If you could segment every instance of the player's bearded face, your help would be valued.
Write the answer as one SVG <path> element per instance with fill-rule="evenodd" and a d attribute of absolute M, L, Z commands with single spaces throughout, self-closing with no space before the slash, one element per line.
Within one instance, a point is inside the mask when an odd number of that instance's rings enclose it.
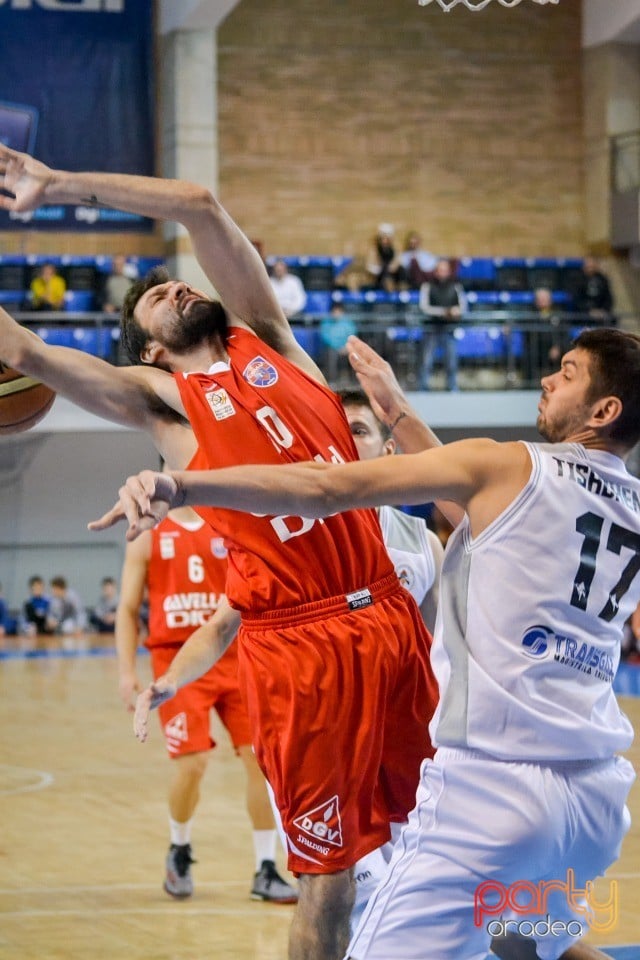
<path fill-rule="evenodd" d="M 589 414 L 589 407 L 585 403 L 564 408 L 559 404 L 554 407 L 553 403 L 546 402 L 537 418 L 537 430 L 546 441 L 555 443 L 564 441 L 569 437 L 574 436 L 582 431 Z"/>
<path fill-rule="evenodd" d="M 190 301 L 184 311 L 177 305 L 174 309 L 172 319 L 167 322 L 163 329 L 161 343 L 176 354 L 184 354 L 208 340 L 215 334 L 224 335 L 226 328 L 224 312 L 220 304 L 208 299 L 202 299 L 195 301 Z"/>

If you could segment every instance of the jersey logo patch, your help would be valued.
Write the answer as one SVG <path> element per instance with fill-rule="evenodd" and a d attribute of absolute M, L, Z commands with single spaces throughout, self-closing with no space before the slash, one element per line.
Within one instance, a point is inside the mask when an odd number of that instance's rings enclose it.
<path fill-rule="evenodd" d="M 211 551 L 214 556 L 219 559 L 223 559 L 227 557 L 228 552 L 224 544 L 224 541 L 222 537 L 215 537 L 210 540 Z"/>
<path fill-rule="evenodd" d="M 320 841 L 338 847 L 343 846 L 341 821 L 338 796 L 336 795 L 329 800 L 317 806 L 307 813 L 292 821 L 298 829 Z"/>
<path fill-rule="evenodd" d="M 278 381 L 278 373 L 275 367 L 261 356 L 256 356 L 248 363 L 243 372 L 243 377 L 250 385 L 261 388 L 273 386 Z"/>
<path fill-rule="evenodd" d="M 413 586 L 414 578 L 412 570 L 407 566 L 396 566 L 396 573 L 403 587 L 410 592 Z"/>
<path fill-rule="evenodd" d="M 185 712 L 181 712 L 168 721 L 164 729 L 167 745 L 169 752 L 175 753 L 179 751 L 180 745 L 188 740 L 188 732 L 187 717 Z"/>
<path fill-rule="evenodd" d="M 206 392 L 205 397 L 209 404 L 216 420 L 221 421 L 235 415 L 235 410 L 226 390 L 222 388 Z"/>
<path fill-rule="evenodd" d="M 166 536 L 162 535 L 159 542 L 161 559 L 168 560 L 175 558 L 175 542 L 173 536 Z"/>

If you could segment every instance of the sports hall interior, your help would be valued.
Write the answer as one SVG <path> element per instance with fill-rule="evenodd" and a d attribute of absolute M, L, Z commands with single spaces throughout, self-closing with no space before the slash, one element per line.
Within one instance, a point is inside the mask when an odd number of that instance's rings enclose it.
<path fill-rule="evenodd" d="M 268 258 L 288 257 L 293 266 L 348 262 L 369 246 L 379 223 L 392 224 L 398 243 L 411 230 L 419 231 L 426 247 L 460 265 L 483 262 L 527 272 L 538 264 L 561 278 L 563 266 L 594 255 L 611 281 L 619 324 L 640 333 L 640 0 L 562 0 L 544 5 L 528 0 L 509 10 L 494 0 L 481 11 L 418 4 L 418 0 L 339 0 L 325 5 L 310 0 L 158 0 L 155 8 L 156 172 L 207 184 Z M 160 888 L 166 833 L 166 758 L 158 727 L 143 747 L 132 738 L 131 719 L 119 704 L 114 648 L 90 636 L 74 646 L 52 640 L 37 646 L 7 636 L 0 651 L 0 715 L 3 731 L 0 759 L 0 960 L 194 960 L 206 957 L 276 960 L 285 956 L 291 908 L 250 902 L 246 885 L 252 869 L 241 767 L 219 727 L 198 814 L 196 894 L 189 902 L 172 902 Z M 0 436 L 0 580 L 8 606 L 19 611 L 31 575 L 64 575 L 90 606 L 105 575 L 118 576 L 124 553 L 124 531 L 90 534 L 85 525 L 112 504 L 123 478 L 159 461 L 146 435 L 98 420 L 59 397 L 47 417 L 26 433 Z M 207 289 L 183 230 L 157 223 L 150 232 L 50 232 L 27 223 L 19 230 L 0 232 L 0 262 L 23 266 L 27 278 L 44 259 L 57 258 L 64 269 L 90 264 L 95 278 L 118 253 L 137 265 L 164 260 L 172 273 Z M 539 388 L 512 382 L 493 354 L 487 365 L 473 357 L 459 391 L 418 391 L 410 378 L 404 380 L 413 403 L 444 441 L 469 436 L 533 439 Z M 640 960 L 640 802 L 637 787 L 630 796 L 634 821 L 621 857 L 606 879 L 618 882 L 619 920 L 613 931 L 588 936 L 618 960 Z M 618 680 L 622 706 L 638 727 L 640 666 L 625 664 Z M 362 301 L 363 331 L 406 326 L 395 301 L 376 311 Z M 78 329 L 100 328 L 106 318 L 83 309 Z M 302 342 L 308 343 L 313 318 L 301 323 Z M 65 324 L 24 318 L 35 329 Z M 67 116 L 60 135 L 79 135 Z M 110 359 L 120 359 L 109 332 Z M 406 349 L 388 355 L 406 364 Z M 630 468 L 640 473 L 637 451 Z M 640 761 L 637 745 L 628 757 Z"/>

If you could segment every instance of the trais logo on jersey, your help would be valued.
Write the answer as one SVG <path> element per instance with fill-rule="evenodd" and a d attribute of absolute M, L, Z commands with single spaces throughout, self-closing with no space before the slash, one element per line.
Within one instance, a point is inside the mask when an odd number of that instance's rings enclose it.
<path fill-rule="evenodd" d="M 617 665 L 611 653 L 595 645 L 561 634 L 546 626 L 536 625 L 526 631 L 522 640 L 522 646 L 526 655 L 530 658 L 540 660 L 548 656 L 552 657 L 555 662 L 569 667 L 608 683 L 612 683 Z"/>
<path fill-rule="evenodd" d="M 278 373 L 275 367 L 261 356 L 255 356 L 247 365 L 243 373 L 243 377 L 250 385 L 261 388 L 266 388 L 274 385 L 278 379 Z"/>
<path fill-rule="evenodd" d="M 413 572 L 407 565 L 397 565 L 395 568 L 398 578 L 404 588 L 411 592 L 414 582 L 414 577 Z"/>
<path fill-rule="evenodd" d="M 235 415 L 235 410 L 226 390 L 222 388 L 206 392 L 205 397 L 209 404 L 216 420 L 221 421 Z"/>
<path fill-rule="evenodd" d="M 159 543 L 160 549 L 160 555 L 163 560 L 170 560 L 175 558 L 175 542 L 172 534 L 165 535 L 161 535 Z"/>
<path fill-rule="evenodd" d="M 525 654 L 533 659 L 541 659 L 546 655 L 549 645 L 548 638 L 553 636 L 553 630 L 545 626 L 537 625 L 528 629 L 522 639 L 522 644 Z"/>

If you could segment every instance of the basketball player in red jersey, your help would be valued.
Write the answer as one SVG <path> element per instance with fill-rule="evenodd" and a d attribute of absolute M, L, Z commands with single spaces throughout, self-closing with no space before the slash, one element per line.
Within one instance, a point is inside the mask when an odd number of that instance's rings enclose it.
<path fill-rule="evenodd" d="M 289 867 L 300 875 L 299 900 L 290 937 L 290 960 L 328 960 L 344 956 L 354 890 L 352 866 L 358 859 L 390 839 L 390 821 L 404 821 L 414 801 L 420 761 L 431 752 L 426 729 L 438 695 L 428 660 L 429 639 L 417 608 L 400 585 L 384 547 L 373 511 L 352 511 L 318 521 L 296 516 L 251 516 L 217 508 L 204 513 L 230 552 L 226 595 L 244 619 L 239 635 L 240 680 L 248 699 L 257 758 L 273 788 L 289 844 Z M 177 445 L 189 443 L 191 424 L 208 468 L 234 464 L 356 460 L 356 453 L 339 399 L 326 387 L 321 373 L 297 343 L 275 298 L 260 255 L 207 190 L 189 183 L 123 175 L 54 171 L 30 157 L 0 145 L 0 208 L 26 211 L 47 203 L 81 202 L 107 205 L 154 218 L 177 220 L 186 227 L 201 265 L 225 306 L 185 283 L 157 272 L 133 288 L 123 312 L 123 341 L 137 367 L 116 368 L 74 350 L 47 346 L 0 310 L 0 354 L 9 365 L 39 379 L 93 413 L 149 432 L 162 456 L 174 467 Z"/>
<path fill-rule="evenodd" d="M 277 834 L 266 785 L 251 747 L 251 727 L 239 687 L 237 648 L 232 642 L 223 657 L 202 677 L 182 689 L 175 699 L 160 706 L 159 717 L 173 771 L 168 800 L 171 844 L 166 860 L 165 891 L 177 898 L 189 897 L 193 893 L 191 835 L 192 823 L 200 795 L 200 786 L 207 764 L 207 753 L 216 745 L 210 735 L 210 711 L 215 708 L 247 772 L 247 808 L 252 823 L 256 870 L 251 887 L 251 898 L 277 903 L 297 903 L 297 892 L 279 876 L 275 866 Z M 153 677 L 162 676 L 185 641 L 196 631 L 207 636 L 209 618 L 227 606 L 224 594 L 227 564 L 224 543 L 190 507 L 172 512 L 161 525 L 127 546 L 121 578 L 122 588 L 116 616 L 116 638 L 120 694 L 127 708 L 133 709 L 132 696 L 141 689 L 136 668 L 140 610 L 146 586 L 148 590 L 149 632 L 145 645 L 150 649 Z M 234 619 L 231 636 L 237 631 Z"/>

